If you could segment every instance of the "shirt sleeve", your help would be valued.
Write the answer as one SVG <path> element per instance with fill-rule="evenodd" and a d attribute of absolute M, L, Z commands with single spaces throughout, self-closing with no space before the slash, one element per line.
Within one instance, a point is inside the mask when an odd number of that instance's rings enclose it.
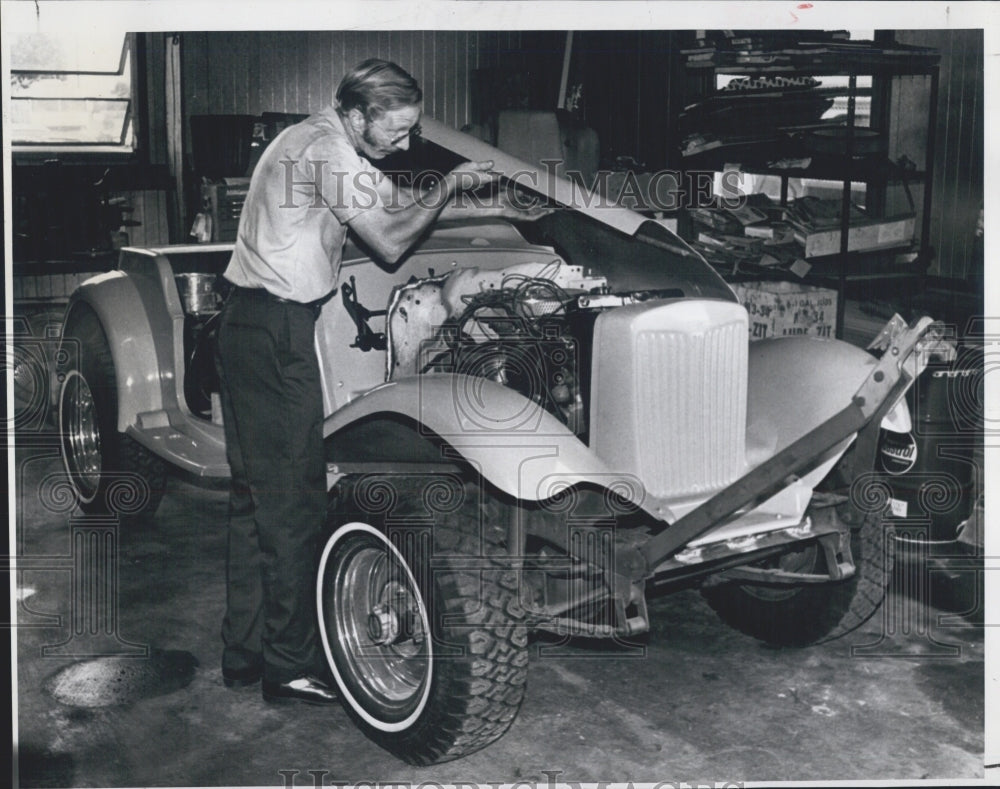
<path fill-rule="evenodd" d="M 312 168 L 318 194 L 340 223 L 345 224 L 362 212 L 383 205 L 378 184 L 386 177 L 369 162 L 358 154 L 345 140 L 337 138 L 317 148 L 315 164 Z"/>

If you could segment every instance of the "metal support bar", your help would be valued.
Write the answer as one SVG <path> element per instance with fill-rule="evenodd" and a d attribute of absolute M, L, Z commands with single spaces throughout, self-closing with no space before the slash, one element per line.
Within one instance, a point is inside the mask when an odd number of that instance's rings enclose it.
<path fill-rule="evenodd" d="M 843 580 L 854 575 L 855 569 L 852 565 L 850 571 L 835 578 L 829 574 L 809 573 L 798 573 L 775 569 L 747 567 L 737 567 L 726 570 L 714 576 L 712 580 L 725 581 L 737 581 L 749 583 L 783 585 L 818 584 L 829 583 L 834 580 Z"/>
<path fill-rule="evenodd" d="M 931 82 L 929 100 L 929 113 L 926 142 L 921 215 L 921 235 L 920 244 L 922 256 L 931 249 L 930 231 L 932 215 L 932 196 L 934 180 L 934 166 L 937 125 L 938 121 L 937 108 L 939 89 L 939 67 L 935 66 L 931 71 Z M 925 260 L 925 270 L 930 264 L 931 260 Z"/>
<path fill-rule="evenodd" d="M 787 478 L 801 470 L 818 455 L 834 446 L 864 426 L 868 418 L 858 403 L 854 402 L 763 464 L 732 484 L 655 536 L 640 550 L 645 558 L 648 570 L 655 567 L 674 552 L 711 529 L 715 525 Z"/>
<path fill-rule="evenodd" d="M 846 154 L 848 171 L 842 188 L 840 227 L 840 248 L 838 280 L 838 296 L 836 308 L 835 333 L 836 338 L 843 339 L 846 304 L 846 296 L 847 270 L 849 259 L 850 212 L 852 202 L 852 176 L 855 164 L 853 160 L 855 132 L 857 75 L 853 70 L 849 77 L 848 100 L 848 111 L 846 123 Z"/>

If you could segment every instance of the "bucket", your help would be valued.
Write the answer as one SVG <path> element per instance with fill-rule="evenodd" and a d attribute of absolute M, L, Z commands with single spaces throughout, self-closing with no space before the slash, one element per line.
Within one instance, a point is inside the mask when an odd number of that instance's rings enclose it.
<path fill-rule="evenodd" d="M 211 274 L 194 272 L 175 275 L 179 293 L 185 313 L 198 316 L 214 314 L 219 311 L 220 295 L 216 290 L 216 274 Z"/>
<path fill-rule="evenodd" d="M 912 417 L 912 431 L 905 435 L 883 431 L 876 463 L 891 491 L 890 506 L 893 517 L 900 526 L 911 527 L 914 534 L 922 532 L 932 541 L 955 540 L 957 527 L 968 517 L 974 504 L 975 463 L 973 458 L 978 420 L 972 411 L 980 408 L 981 398 L 969 393 L 981 384 L 981 358 L 966 354 L 953 363 L 931 361 L 907 395 Z"/>

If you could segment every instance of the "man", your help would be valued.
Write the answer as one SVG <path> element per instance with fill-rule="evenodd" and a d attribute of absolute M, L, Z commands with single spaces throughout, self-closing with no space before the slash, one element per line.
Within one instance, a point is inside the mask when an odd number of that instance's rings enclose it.
<path fill-rule="evenodd" d="M 395 264 L 436 219 L 466 213 L 452 198 L 490 182 L 492 162 L 464 163 L 445 175 L 422 200 L 401 193 L 371 163 L 406 148 L 420 117 L 421 90 L 414 79 L 396 64 L 374 59 L 363 62 L 343 78 L 332 106 L 283 131 L 265 150 L 254 171 L 240 221 L 235 249 L 224 276 L 234 286 L 220 321 L 217 359 L 228 460 L 231 468 L 227 570 L 227 605 L 223 625 L 223 679 L 229 688 L 262 682 L 263 697 L 272 703 L 297 700 L 321 704 L 335 701 L 335 694 L 323 680 L 312 585 L 318 537 L 325 520 L 327 492 L 322 433 L 323 412 L 318 363 L 314 348 L 314 325 L 321 304 L 335 290 L 348 226 L 386 264 Z M 478 212 L 533 219 L 544 213 L 496 206 Z"/>

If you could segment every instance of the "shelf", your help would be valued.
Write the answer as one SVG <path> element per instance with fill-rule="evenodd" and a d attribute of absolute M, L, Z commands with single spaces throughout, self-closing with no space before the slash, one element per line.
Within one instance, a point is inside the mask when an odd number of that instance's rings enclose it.
<path fill-rule="evenodd" d="M 70 274 L 104 272 L 115 269 L 119 258 L 119 250 L 110 250 L 97 255 L 82 255 L 73 259 L 23 260 L 14 260 L 11 265 L 13 277 L 24 276 L 58 274 Z"/>
<path fill-rule="evenodd" d="M 741 171 L 755 174 L 842 182 L 847 177 L 854 181 L 885 185 L 909 183 L 913 184 L 920 183 L 924 178 L 924 172 L 904 169 L 884 158 L 867 157 L 846 161 L 844 157 L 805 153 L 793 147 L 792 141 L 782 142 L 769 143 L 775 147 L 771 152 L 762 151 L 768 144 L 760 143 L 723 146 L 684 157 L 684 170 L 689 171 L 699 170 L 721 172 L 726 165 L 739 164 Z M 810 166 L 803 168 L 779 167 L 769 166 L 768 162 L 784 159 L 796 160 L 810 158 Z"/>
<path fill-rule="evenodd" d="M 690 113 L 695 110 L 702 107 L 709 107 L 714 103 L 727 104 L 752 103 L 756 100 L 772 101 L 776 98 L 792 100 L 805 99 L 813 97 L 827 97 L 834 98 L 842 96 L 847 92 L 847 86 L 836 86 L 830 87 L 819 86 L 804 88 L 776 88 L 764 90 L 730 91 L 719 89 L 710 96 L 686 106 L 682 114 Z M 857 87 L 856 95 L 871 95 L 873 90 L 869 87 Z"/>
<path fill-rule="evenodd" d="M 703 48 L 682 50 L 690 86 L 699 88 L 677 117 L 683 131 L 676 149 L 682 171 L 721 171 L 730 163 L 746 173 L 781 177 L 782 202 L 786 201 L 787 179 L 797 178 L 841 183 L 842 203 L 850 200 L 850 184 L 857 181 L 870 186 L 871 216 L 879 216 L 885 208 L 885 186 L 923 184 L 918 236 L 925 245 L 929 234 L 935 131 L 939 54 L 936 50 L 897 44 L 845 40 L 836 34 L 782 32 L 777 31 L 709 32 Z M 899 256 L 900 251 L 915 250 L 912 233 L 896 247 L 847 253 L 848 218 L 840 218 L 840 252 L 807 259 L 811 269 L 798 281 L 785 263 L 767 267 L 738 263 L 739 274 L 769 280 L 786 280 L 832 287 L 842 294 L 853 284 L 867 288 L 871 283 L 926 276 L 931 257 L 930 249 L 916 249 L 912 256 Z M 888 160 L 886 137 L 890 78 L 903 75 L 928 77 L 929 105 L 926 144 L 920 170 Z M 717 91 L 715 84 L 717 75 L 770 77 L 793 76 L 799 80 L 771 80 L 779 85 L 754 85 L 754 90 Z M 814 120 L 807 116 L 830 97 L 849 96 L 848 115 L 838 123 L 822 123 L 819 111 Z M 870 95 L 872 127 L 858 124 L 855 99 Z M 848 85 L 834 87 L 810 85 L 812 77 L 849 76 Z M 844 134 L 814 132 L 835 127 L 856 129 L 849 157 Z M 843 336 L 843 298 L 838 300 L 837 336 Z M 873 76 L 872 86 L 858 86 L 856 76 Z M 808 159 L 808 166 L 780 167 L 776 163 L 799 164 Z"/>
<path fill-rule="evenodd" d="M 731 74 L 736 76 L 762 74 L 784 75 L 789 74 L 820 77 L 848 75 L 863 76 L 908 76 L 925 74 L 929 75 L 937 66 L 936 60 L 933 64 L 922 64 L 911 66 L 903 64 L 887 64 L 869 65 L 846 62 L 840 66 L 809 64 L 800 66 L 788 65 L 716 64 L 713 69 L 716 74 Z M 697 70 L 689 66 L 690 70 Z"/>
<path fill-rule="evenodd" d="M 886 257 L 885 253 L 892 255 L 893 250 L 879 250 L 878 252 L 858 253 L 851 253 L 845 262 L 835 255 L 823 258 L 808 260 L 812 267 L 807 276 L 807 280 L 815 282 L 833 283 L 840 280 L 842 267 L 847 282 L 854 282 L 911 278 L 925 275 L 929 267 L 929 263 L 918 256 L 914 260 L 905 262 L 896 262 L 890 257 Z M 899 247 L 896 251 L 905 249 L 909 247 Z"/>
<path fill-rule="evenodd" d="M 895 256 L 906 246 L 894 250 L 883 250 L 850 254 L 844 271 L 846 283 L 859 283 L 908 279 L 925 276 L 930 264 L 918 257 L 910 262 L 894 262 Z M 816 286 L 838 288 L 841 276 L 839 256 L 832 256 L 825 258 L 809 259 L 810 270 L 801 278 L 786 268 L 760 266 L 750 263 L 741 263 L 737 270 L 737 278 L 772 282 L 787 281 Z M 732 278 L 732 272 L 718 269 L 728 279 Z"/>
<path fill-rule="evenodd" d="M 798 42 L 793 46 L 771 49 L 765 47 L 719 48 L 706 47 L 703 51 L 687 50 L 686 68 L 691 72 L 712 71 L 717 74 L 752 75 L 840 76 L 847 75 L 897 76 L 930 73 L 939 65 L 939 54 L 936 50 L 900 45 L 881 47 L 871 42 L 859 41 L 851 42 L 833 40 L 818 42 Z"/>

